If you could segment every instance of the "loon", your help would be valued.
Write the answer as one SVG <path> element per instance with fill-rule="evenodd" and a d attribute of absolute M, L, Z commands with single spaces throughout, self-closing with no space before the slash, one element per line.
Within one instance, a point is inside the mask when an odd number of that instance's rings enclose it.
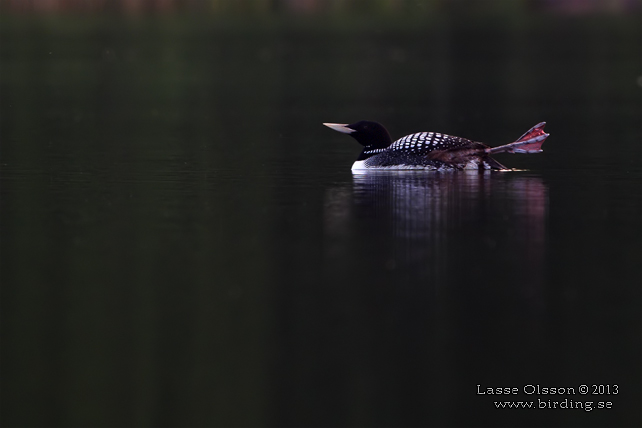
<path fill-rule="evenodd" d="M 432 132 L 422 132 L 410 134 L 393 142 L 386 128 L 377 122 L 367 121 L 361 121 L 351 124 L 325 123 L 322 124 L 338 132 L 349 134 L 365 147 L 352 167 L 352 171 L 375 169 L 416 169 L 437 171 L 475 169 L 509 170 L 489 155 L 502 152 L 513 153 L 542 153 L 541 146 L 550 134 L 544 132 L 545 121 L 537 124 L 513 143 L 495 147 L 490 147 L 482 143 L 458 137 Z"/>

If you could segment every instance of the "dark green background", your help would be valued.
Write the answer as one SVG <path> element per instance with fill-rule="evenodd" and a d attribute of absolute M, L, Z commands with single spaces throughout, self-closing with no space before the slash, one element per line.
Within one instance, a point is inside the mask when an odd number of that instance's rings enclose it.
<path fill-rule="evenodd" d="M 641 375 L 641 67 L 640 4 L 575 11 L 543 1 L 326 2 L 303 14 L 286 1 L 188 2 L 165 13 L 153 7 L 133 15 L 118 5 L 43 12 L 0 1 L 0 138 L 1 420 L 3 426 L 629 426 L 640 425 Z M 382 121 L 395 138 L 416 131 L 444 132 L 496 145 L 508 143 L 543 119 L 551 135 L 541 156 L 499 155 L 500 162 L 523 170 L 501 174 L 380 174 L 353 177 L 349 170 L 360 149 L 353 140 L 322 127 L 321 122 L 352 122 L 362 119 Z M 510 387 L 618 384 L 619 395 L 556 397 L 518 395 L 515 400 L 558 399 L 613 401 L 611 410 L 495 410 L 490 397 L 476 395 L 477 385 Z"/>

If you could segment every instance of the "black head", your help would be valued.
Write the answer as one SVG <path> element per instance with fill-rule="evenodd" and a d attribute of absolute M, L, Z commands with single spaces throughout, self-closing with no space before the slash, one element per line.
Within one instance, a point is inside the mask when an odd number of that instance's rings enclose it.
<path fill-rule="evenodd" d="M 368 121 L 360 121 L 355 123 L 346 125 L 347 124 L 324 123 L 324 125 L 339 132 L 346 133 L 357 140 L 362 145 L 370 149 L 379 149 L 388 147 L 392 144 L 392 140 L 388 132 L 384 126 L 376 122 Z"/>

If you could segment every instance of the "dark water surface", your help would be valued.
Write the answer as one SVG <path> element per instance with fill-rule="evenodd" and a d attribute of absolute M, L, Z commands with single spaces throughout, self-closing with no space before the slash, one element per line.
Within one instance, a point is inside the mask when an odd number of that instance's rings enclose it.
<path fill-rule="evenodd" d="M 641 189 L 640 14 L 559 15 L 538 11 L 498 17 L 413 8 L 391 15 L 364 14 L 298 18 L 282 13 L 260 17 L 69 15 L 4 14 L 0 19 L 1 55 L 0 166 L 2 426 L 637 426 L 641 425 Z M 543 119 L 551 135 L 541 155 L 498 155 L 497 160 L 520 170 L 500 173 L 432 173 L 398 172 L 352 175 L 349 168 L 360 150 L 354 140 L 321 127 L 321 122 L 351 122 L 362 119 L 381 120 L 396 138 L 414 131 L 447 132 L 497 145 L 509 142 Z M 536 408 L 551 401 L 592 402 L 593 409 L 496 409 L 493 396 L 477 394 L 478 386 L 519 388 L 504 400 L 533 401 Z M 590 388 L 588 395 L 525 394 L 526 386 Z M 605 385 L 618 394 L 593 395 L 593 385 Z M 597 409 L 598 401 L 611 402 L 610 409 Z"/>

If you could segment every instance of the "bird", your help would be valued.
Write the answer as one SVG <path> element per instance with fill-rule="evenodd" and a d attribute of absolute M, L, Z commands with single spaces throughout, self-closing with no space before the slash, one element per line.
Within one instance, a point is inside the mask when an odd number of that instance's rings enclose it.
<path fill-rule="evenodd" d="M 378 122 L 363 120 L 351 124 L 331 123 L 322 124 L 336 131 L 347 134 L 356 139 L 364 147 L 359 156 L 352 166 L 352 171 L 380 170 L 427 170 L 438 171 L 478 169 L 483 170 L 510 170 L 492 158 L 490 154 L 503 153 L 542 153 L 541 146 L 550 134 L 544 132 L 545 122 L 538 123 L 513 143 L 494 147 L 464 138 L 433 132 L 420 132 L 407 135 L 393 142 L 387 129 Z"/>

